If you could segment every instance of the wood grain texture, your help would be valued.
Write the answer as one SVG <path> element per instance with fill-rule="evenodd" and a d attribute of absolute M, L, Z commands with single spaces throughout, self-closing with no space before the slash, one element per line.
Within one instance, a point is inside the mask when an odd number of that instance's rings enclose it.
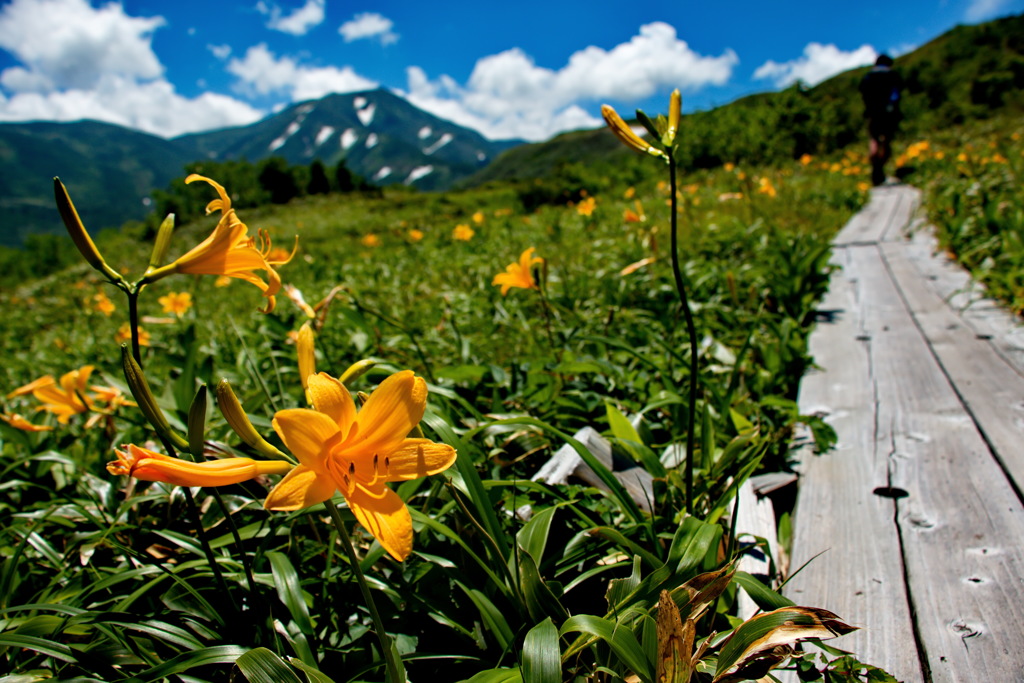
<path fill-rule="evenodd" d="M 842 265 L 821 308 L 840 311 L 811 335 L 811 353 L 820 369 L 803 378 L 799 400 L 802 413 L 824 408 L 840 438 L 837 451 L 825 456 L 804 456 L 794 527 L 793 568 L 825 546 L 834 548 L 792 581 L 788 594 L 799 602 L 827 608 L 866 630 L 835 643 L 906 681 L 1024 681 L 1024 600 L 1024 510 L 1020 498 L 1024 473 L 1024 334 L 1017 322 L 979 295 L 979 290 L 918 231 L 909 233 L 920 194 L 912 188 L 894 187 L 874 191 L 871 203 L 837 237 L 836 259 Z M 865 606 L 856 601 L 867 577 L 875 578 Z M 843 554 L 839 561 L 825 559 L 837 549 Z"/>
<path fill-rule="evenodd" d="M 904 681 L 923 681 L 906 590 L 894 500 L 874 494 L 875 489 L 889 487 L 889 468 L 886 453 L 878 453 L 876 438 L 877 402 L 876 379 L 869 348 L 872 343 L 863 326 L 864 311 L 873 303 L 864 299 L 862 282 L 873 275 L 863 271 L 863 261 L 857 254 L 876 250 L 872 247 L 851 247 L 836 250 L 834 260 L 843 268 L 832 276 L 830 289 L 820 309 L 830 320 L 819 322 L 810 340 L 810 351 L 819 369 L 803 378 L 798 401 L 802 413 L 824 413 L 839 437 L 836 449 L 821 456 L 803 452 L 800 484 L 794 520 L 791 572 L 813 558 L 811 564 L 787 584 L 786 595 L 801 605 L 826 608 L 860 630 L 841 638 L 833 644 L 856 653 L 860 660 L 883 668 Z"/>

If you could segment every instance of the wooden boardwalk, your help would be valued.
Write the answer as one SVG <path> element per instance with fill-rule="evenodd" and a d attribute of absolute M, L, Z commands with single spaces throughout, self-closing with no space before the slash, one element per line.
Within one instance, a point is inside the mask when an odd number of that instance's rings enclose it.
<path fill-rule="evenodd" d="M 802 450 L 790 570 L 818 556 L 786 586 L 786 594 L 798 604 L 827 608 L 862 629 L 831 643 L 909 683 L 958 681 L 975 683 L 1024 681 L 1024 332 L 1014 319 L 981 297 L 964 272 L 935 251 L 930 233 L 915 222 L 920 193 L 907 185 L 874 189 L 870 203 L 846 225 L 834 241 L 835 272 L 809 345 L 816 367 L 802 380 L 799 402 L 802 413 L 823 413 L 838 433 L 838 448 L 821 456 Z"/>

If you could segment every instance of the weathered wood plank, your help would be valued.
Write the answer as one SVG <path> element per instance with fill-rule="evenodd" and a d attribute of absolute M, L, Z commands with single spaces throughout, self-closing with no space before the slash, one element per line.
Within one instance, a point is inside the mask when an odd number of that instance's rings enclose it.
<path fill-rule="evenodd" d="M 1024 450 L 1019 447 L 1024 441 L 1024 375 L 997 352 L 990 340 L 980 338 L 950 306 L 931 289 L 919 270 L 907 257 L 907 248 L 902 244 L 883 245 L 883 252 L 901 292 L 917 323 L 927 339 L 931 351 L 936 357 L 991 449 L 1018 491 L 1024 490 Z"/>
<path fill-rule="evenodd" d="M 889 227 L 892 215 L 898 208 L 903 196 L 896 188 L 877 188 L 871 193 L 871 197 L 867 205 L 850 219 L 833 240 L 834 246 L 844 246 L 864 244 L 874 244 L 881 240 Z"/>
<path fill-rule="evenodd" d="M 829 291 L 819 310 L 830 315 L 829 321 L 819 322 L 810 339 L 810 351 L 819 369 L 807 374 L 801 384 L 799 402 L 801 413 L 824 412 L 839 438 L 836 450 L 824 455 L 803 454 L 800 485 L 794 519 L 792 570 L 818 555 L 810 565 L 789 582 L 785 593 L 799 604 L 827 608 L 862 629 L 842 638 L 836 645 L 854 651 L 863 661 L 879 666 L 905 681 L 923 680 L 903 577 L 903 568 L 893 500 L 873 494 L 876 488 L 888 486 L 888 462 L 876 452 L 875 380 L 863 323 L 866 307 L 872 304 L 863 297 L 862 280 L 884 274 L 874 246 L 837 249 L 833 259 L 844 269 L 833 274 Z M 862 260 L 852 258 L 855 253 L 871 251 L 877 258 L 876 274 L 864 272 Z"/>
<path fill-rule="evenodd" d="M 931 682 L 1023 680 L 1024 674 L 1024 633 L 1019 626 L 1024 618 L 1024 604 L 1018 599 L 1024 579 L 1024 552 L 1018 540 L 1024 537 L 1024 509 L 903 303 L 902 297 L 892 278 L 862 278 L 864 300 L 874 304 L 865 307 L 865 329 L 871 337 L 871 360 L 876 380 L 878 411 L 876 445 L 887 452 L 891 466 L 889 486 L 907 493 L 896 502 L 907 581 L 921 649 L 926 659 Z M 863 249 L 852 255 L 866 266 L 879 258 L 878 250 Z"/>
<path fill-rule="evenodd" d="M 1024 374 L 1024 327 L 1019 316 L 1015 316 L 1002 305 L 988 298 L 984 287 L 972 279 L 964 268 L 940 251 L 933 229 L 922 225 L 911 229 L 901 251 L 905 258 L 914 265 L 924 283 L 955 312 L 976 335 L 989 341 L 995 351 L 1020 372 Z"/>

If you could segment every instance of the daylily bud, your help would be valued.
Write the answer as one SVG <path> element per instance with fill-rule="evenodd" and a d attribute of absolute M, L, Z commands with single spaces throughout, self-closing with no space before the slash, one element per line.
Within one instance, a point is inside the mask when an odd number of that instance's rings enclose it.
<path fill-rule="evenodd" d="M 635 109 L 637 120 L 654 138 L 660 138 L 661 135 L 660 128 L 664 128 L 664 125 L 660 126 L 654 121 L 643 111 L 639 109 Z"/>
<path fill-rule="evenodd" d="M 669 148 L 674 142 L 678 130 L 681 113 L 681 98 L 680 91 L 677 89 L 671 93 L 669 107 L 667 127 L 665 133 L 662 137 L 662 144 Z"/>
<path fill-rule="evenodd" d="M 296 345 L 299 375 L 301 384 L 307 396 L 307 402 L 311 403 L 308 391 L 308 377 L 316 373 L 315 358 L 315 335 L 313 331 L 311 322 L 307 321 L 301 326 L 297 336 Z"/>
<path fill-rule="evenodd" d="M 151 390 L 140 366 L 136 361 L 129 350 L 127 344 L 122 344 L 122 363 L 126 381 L 135 401 L 147 420 L 158 434 L 176 448 L 180 450 L 190 450 L 188 441 L 170 427 Z"/>
<path fill-rule="evenodd" d="M 214 487 L 235 484 L 268 474 L 285 474 L 293 468 L 290 463 L 270 461 L 259 461 L 248 458 L 229 458 L 199 462 L 189 462 L 130 444 L 126 450 L 115 450 L 118 459 L 107 464 L 109 474 L 130 476 L 141 480 L 161 482 L 182 486 L 193 486 Z"/>
<path fill-rule="evenodd" d="M 354 381 L 363 375 L 376 365 L 376 361 L 368 359 L 364 359 L 354 363 L 340 376 L 339 380 L 348 387 L 350 383 Z"/>
<path fill-rule="evenodd" d="M 55 198 L 58 210 L 71 238 L 78 250 L 90 266 L 104 274 L 110 281 L 115 282 L 123 281 L 123 277 L 109 266 L 104 260 L 83 224 L 65 187 L 58 177 L 54 177 L 54 184 Z"/>
<path fill-rule="evenodd" d="M 627 146 L 636 151 L 667 159 L 667 157 L 663 151 L 647 143 L 632 130 L 610 105 L 602 105 L 602 115 L 606 123 L 613 133 Z"/>
<path fill-rule="evenodd" d="M 288 456 L 268 442 L 256 431 L 235 394 L 230 384 L 226 379 L 222 379 L 217 387 L 217 404 L 227 423 L 242 441 L 265 456 L 280 459 L 291 460 Z"/>
<path fill-rule="evenodd" d="M 158 230 L 149 263 L 149 270 L 155 269 L 161 266 L 169 248 L 171 238 L 175 225 L 175 214 L 169 213 L 162 222 Z"/>
<path fill-rule="evenodd" d="M 205 428 L 207 405 L 207 387 L 204 383 L 198 389 L 189 409 L 188 422 L 188 432 L 189 452 L 196 457 L 201 457 L 204 451 L 205 437 Z"/>

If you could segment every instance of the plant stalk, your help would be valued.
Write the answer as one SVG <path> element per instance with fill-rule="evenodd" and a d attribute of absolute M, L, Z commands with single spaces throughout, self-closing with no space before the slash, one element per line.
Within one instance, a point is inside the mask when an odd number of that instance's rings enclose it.
<path fill-rule="evenodd" d="M 362 571 L 350 537 L 336 505 L 328 499 L 324 504 L 340 536 L 361 593 L 369 611 L 380 646 L 385 659 L 388 681 L 392 683 L 405 683 L 404 678 L 401 674 L 402 668 L 395 660 L 389 637 L 385 632 L 382 620 L 376 606 L 365 577 Z"/>
<path fill-rule="evenodd" d="M 674 280 L 682 307 L 689 340 L 691 360 L 690 365 L 689 398 L 688 406 L 685 484 L 686 510 L 688 514 L 693 514 L 693 463 L 695 443 L 695 422 L 698 370 L 699 366 L 698 345 L 695 326 L 679 264 L 678 249 L 677 183 L 676 164 L 672 150 L 670 148 L 667 152 L 669 167 L 670 187 L 671 258 Z"/>

